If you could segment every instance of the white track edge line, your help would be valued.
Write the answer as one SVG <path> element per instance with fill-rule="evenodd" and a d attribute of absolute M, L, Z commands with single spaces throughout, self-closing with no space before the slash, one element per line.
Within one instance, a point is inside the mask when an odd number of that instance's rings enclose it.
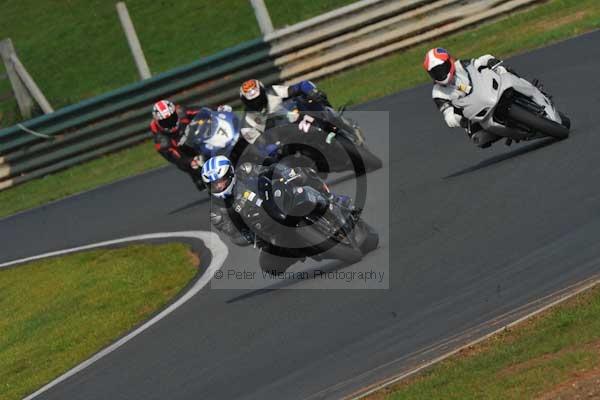
<path fill-rule="evenodd" d="M 211 263 L 202 276 L 196 281 L 192 287 L 172 304 L 136 329 L 117 341 L 76 366 L 28 396 L 23 400 L 29 400 L 34 398 L 83 370 L 102 358 L 113 352 L 173 312 L 197 294 L 212 278 L 215 272 L 221 268 L 228 254 L 228 248 L 214 232 L 198 231 L 183 231 L 179 232 L 148 234 L 135 236 L 57 251 L 0 264 L 0 268 L 3 268 L 36 260 L 75 252 L 117 244 L 154 239 L 175 238 L 190 238 L 202 241 L 212 254 Z"/>
<path fill-rule="evenodd" d="M 596 276 L 582 281 L 591 281 L 581 286 L 573 285 L 576 289 L 568 293 L 561 296 L 557 299 L 497 329 L 453 350 L 435 358 L 417 367 L 398 376 L 394 377 L 375 387 L 359 395 L 349 398 L 349 400 L 360 400 L 380 390 L 392 385 L 421 371 L 439 362 L 444 360 L 465 349 L 475 345 L 497 334 L 545 311 L 583 292 L 592 288 L 600 283 L 600 277 Z M 540 299 L 530 302 L 531 305 Z M 560 290 L 554 293 L 556 294 L 560 293 Z"/>

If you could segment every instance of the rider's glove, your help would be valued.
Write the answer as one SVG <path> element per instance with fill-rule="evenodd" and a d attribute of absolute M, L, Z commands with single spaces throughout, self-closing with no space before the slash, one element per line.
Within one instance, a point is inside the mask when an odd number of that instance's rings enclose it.
<path fill-rule="evenodd" d="M 323 104 L 328 106 L 330 105 L 327 96 L 322 92 L 316 89 L 306 95 L 308 99 L 319 104 Z"/>
<path fill-rule="evenodd" d="M 204 159 L 202 155 L 197 155 L 199 156 L 194 157 L 191 162 L 190 165 L 193 170 L 196 170 L 202 167 L 204 163 Z"/>
<path fill-rule="evenodd" d="M 287 119 L 290 123 L 294 123 L 299 119 L 300 115 L 298 110 L 295 109 L 291 111 L 288 111 L 286 115 Z"/>
<path fill-rule="evenodd" d="M 171 142 L 168 137 L 167 138 L 164 134 L 160 134 L 155 137 L 156 148 L 160 151 L 167 151 L 171 146 Z"/>
<path fill-rule="evenodd" d="M 219 105 L 217 109 L 218 112 L 232 112 L 232 107 L 228 105 Z"/>
<path fill-rule="evenodd" d="M 238 234 L 233 235 L 230 237 L 232 242 L 236 245 L 241 247 L 250 245 L 255 243 L 255 234 L 252 232 L 248 230 L 244 230 L 239 232 L 238 233 Z"/>
<path fill-rule="evenodd" d="M 494 58 L 491 58 L 487 63 L 487 67 L 494 70 L 496 72 L 500 74 L 501 74 L 505 73 L 509 71 L 509 69 L 501 65 L 499 65 L 502 61 L 498 59 Z"/>
<path fill-rule="evenodd" d="M 495 66 L 501 62 L 501 61 L 495 58 L 492 58 L 487 61 L 487 67 L 491 69 L 495 67 Z"/>
<path fill-rule="evenodd" d="M 495 57 L 489 54 L 478 57 L 478 58 L 474 59 L 473 65 L 479 70 L 483 69 L 484 68 L 489 68 L 489 63 L 490 61 L 495 59 Z"/>
<path fill-rule="evenodd" d="M 307 100 L 328 106 L 331 106 L 326 95 L 316 87 L 316 85 L 310 81 L 305 80 L 293 85 L 288 87 L 288 97 L 294 97 L 299 95 L 303 95 Z"/>
<path fill-rule="evenodd" d="M 504 73 L 508 70 L 504 67 L 499 65 L 502 61 L 493 56 L 488 54 L 475 59 L 474 66 L 480 71 L 486 68 L 493 69 L 498 73 Z"/>
<path fill-rule="evenodd" d="M 327 144 L 331 144 L 335 138 L 336 137 L 336 133 L 334 132 L 329 132 L 325 140 Z"/>
<path fill-rule="evenodd" d="M 310 81 L 306 80 L 305 80 L 289 87 L 288 92 L 289 96 L 292 97 L 297 95 L 301 93 L 305 95 L 309 95 L 311 93 L 315 91 L 318 91 L 316 85 Z"/>
<path fill-rule="evenodd" d="M 242 136 L 248 143 L 253 144 L 259 137 L 262 133 L 257 129 L 249 127 L 245 127 L 240 129 L 240 132 Z"/>
<path fill-rule="evenodd" d="M 222 214 L 217 212 L 211 211 L 209 215 L 210 216 L 210 220 L 213 225 L 218 226 L 223 221 L 223 217 Z"/>
<path fill-rule="evenodd" d="M 461 124 L 462 116 L 456 114 L 454 111 L 453 107 L 447 107 L 443 112 L 443 114 L 445 121 L 450 128 L 457 128 L 461 126 Z"/>
<path fill-rule="evenodd" d="M 276 142 L 278 143 L 269 144 L 265 146 L 265 152 L 267 156 L 272 157 L 276 156 L 278 151 L 280 148 L 280 142 Z"/>

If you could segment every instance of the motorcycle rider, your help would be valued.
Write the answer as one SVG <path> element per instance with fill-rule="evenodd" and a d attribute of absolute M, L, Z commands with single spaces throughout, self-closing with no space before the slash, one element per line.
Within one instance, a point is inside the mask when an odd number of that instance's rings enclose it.
<path fill-rule="evenodd" d="M 275 259 L 277 263 L 288 262 L 289 266 L 304 255 L 295 253 L 293 248 L 281 250 L 273 248 L 264 236 L 274 235 L 273 220 L 266 208 L 268 204 L 258 195 L 261 177 L 281 177 L 287 181 L 294 181 L 295 187 L 312 187 L 323 195 L 317 198 L 317 208 L 324 212 L 328 209 L 331 202 L 339 202 L 350 208 L 351 202 L 350 197 L 334 195 L 317 175 L 315 171 L 308 168 L 291 168 L 284 165 L 275 163 L 269 166 L 253 164 L 248 162 L 241 164 L 237 171 L 229 159 L 224 156 L 215 156 L 206 161 L 202 168 L 202 179 L 214 200 L 211 204 L 210 220 L 212 225 L 219 231 L 227 235 L 233 243 L 239 246 L 245 246 L 253 244 L 261 248 L 259 259 L 261 265 L 272 265 Z M 257 212 L 258 207 L 265 212 Z"/>
<path fill-rule="evenodd" d="M 243 126 L 241 130 L 241 134 L 248 142 L 253 144 L 265 131 L 267 115 L 273 112 L 285 99 L 300 96 L 304 96 L 311 100 L 331 108 L 331 106 L 325 93 L 319 90 L 311 81 L 305 80 L 293 85 L 273 85 L 268 88 L 260 81 L 256 79 L 251 79 L 244 82 L 240 88 L 240 99 L 244 105 L 245 111 Z"/>
<path fill-rule="evenodd" d="M 232 162 L 225 156 L 215 156 L 206 161 L 202 167 L 201 174 L 202 179 L 209 193 L 212 197 L 210 216 L 211 223 L 215 228 L 228 236 L 233 243 L 239 246 L 246 246 L 254 242 L 254 238 L 250 231 L 238 228 L 243 226 L 243 222 L 239 213 L 231 212 L 235 200 L 234 187 L 237 180 L 236 171 Z"/>
<path fill-rule="evenodd" d="M 150 129 L 154 140 L 155 148 L 167 161 L 174 164 L 182 171 L 188 173 L 194 182 L 198 189 L 203 189 L 203 184 L 197 173 L 197 169 L 201 167 L 203 163 L 202 157 L 194 153 L 190 150 L 179 146 L 179 142 L 184 134 L 186 128 L 190 122 L 197 114 L 201 112 L 202 107 L 185 107 L 181 105 L 176 105 L 169 100 L 164 99 L 157 102 L 153 105 L 152 112 L 153 119 L 150 124 Z M 218 107 L 218 111 L 231 111 L 231 107 L 226 105 L 222 105 Z"/>
<path fill-rule="evenodd" d="M 461 127 L 466 129 L 468 135 L 473 142 L 481 148 L 487 148 L 494 142 L 500 139 L 500 137 L 484 130 L 478 125 L 472 124 L 462 116 L 461 110 L 453 106 L 453 101 L 471 93 L 472 89 L 469 76 L 465 68 L 472 63 L 477 68 L 494 68 L 497 73 L 501 74 L 512 72 L 500 64 L 500 60 L 490 54 L 469 60 L 462 60 L 454 59 L 444 48 L 433 48 L 426 53 L 423 67 L 434 81 L 432 93 L 433 100 L 442 114 L 447 125 L 451 128 Z"/>

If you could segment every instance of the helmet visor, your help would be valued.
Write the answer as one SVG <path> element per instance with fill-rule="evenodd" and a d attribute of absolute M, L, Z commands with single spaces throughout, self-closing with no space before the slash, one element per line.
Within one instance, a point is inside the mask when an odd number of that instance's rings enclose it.
<path fill-rule="evenodd" d="M 259 83 L 255 80 L 250 80 L 243 83 L 241 88 L 241 92 L 244 97 L 248 100 L 252 100 L 256 98 L 260 95 L 261 91 Z"/>
<path fill-rule="evenodd" d="M 448 59 L 448 61 L 446 61 L 442 64 L 436 66 L 430 70 L 428 72 L 432 79 L 436 81 L 441 82 L 445 81 L 447 77 L 451 70 L 451 63 Z"/>
<path fill-rule="evenodd" d="M 218 194 L 226 190 L 230 185 L 233 180 L 234 175 L 232 169 L 230 168 L 227 173 L 226 175 L 219 179 L 210 183 L 209 188 L 210 192 L 214 194 Z"/>
<path fill-rule="evenodd" d="M 176 112 L 174 112 L 168 117 L 164 119 L 159 120 L 158 123 L 163 129 L 171 129 L 175 128 L 178 122 L 178 116 Z"/>

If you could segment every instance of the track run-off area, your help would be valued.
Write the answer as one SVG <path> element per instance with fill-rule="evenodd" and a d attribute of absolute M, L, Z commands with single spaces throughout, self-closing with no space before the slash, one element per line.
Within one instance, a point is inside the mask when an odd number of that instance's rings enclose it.
<path fill-rule="evenodd" d="M 600 158 L 596 149 L 600 146 L 600 32 L 595 32 L 507 60 L 508 64 L 527 79 L 538 78 L 573 123 L 571 138 L 563 141 L 542 140 L 505 147 L 501 141 L 485 151 L 475 147 L 461 130 L 448 130 L 432 101 L 428 84 L 359 106 L 352 113 L 364 130 L 370 148 L 384 159 L 384 168 L 369 174 L 365 220 L 381 231 L 380 248 L 366 256 L 360 264 L 343 268 L 348 271 L 367 266 L 389 270 L 389 290 L 317 290 L 323 283 L 318 280 L 299 281 L 289 287 L 237 290 L 204 287 L 178 308 L 123 345 L 35 397 L 42 399 L 192 399 L 322 399 L 350 397 L 388 378 L 402 374 L 470 340 L 484 335 L 551 301 L 555 295 L 600 273 Z M 209 231 L 207 194 L 199 194 L 185 175 L 168 166 L 0 220 L 0 263 L 73 247 L 156 232 Z M 258 269 L 255 249 L 233 247 L 224 239 L 230 250 L 221 268 Z M 334 192 L 352 191 L 352 182 L 334 184 Z M 217 252 L 207 244 L 206 252 Z"/>

